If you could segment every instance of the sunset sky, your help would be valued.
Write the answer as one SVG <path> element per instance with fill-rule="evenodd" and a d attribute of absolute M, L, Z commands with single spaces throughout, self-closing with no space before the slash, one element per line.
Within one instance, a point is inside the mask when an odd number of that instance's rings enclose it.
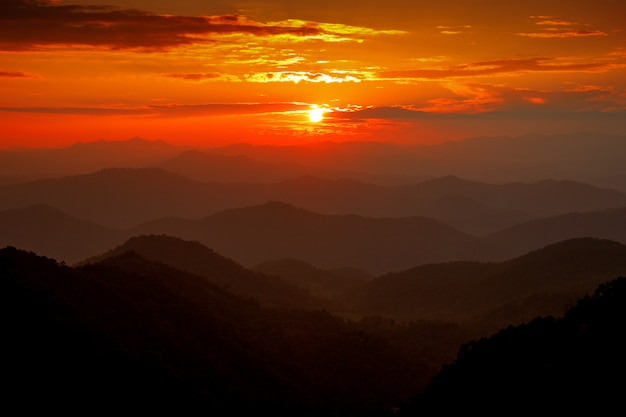
<path fill-rule="evenodd" d="M 101 139 L 120 140 L 135 136 L 181 144 L 211 146 L 239 142 L 289 144 L 326 140 L 375 140 L 408 143 L 434 143 L 476 136 L 577 132 L 626 133 L 626 6 L 622 0 L 526 0 L 522 2 L 445 0 L 428 1 L 404 0 L 320 0 L 303 2 L 288 0 L 0 0 L 0 147 L 52 147 Z M 314 121 L 308 116 L 314 108 L 322 120 Z"/>

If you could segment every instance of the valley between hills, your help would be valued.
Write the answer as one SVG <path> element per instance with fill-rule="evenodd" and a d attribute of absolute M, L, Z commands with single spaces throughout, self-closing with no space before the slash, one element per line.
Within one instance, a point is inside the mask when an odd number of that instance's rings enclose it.
<path fill-rule="evenodd" d="M 259 410 L 278 410 L 276 414 L 382 416 L 393 411 L 405 416 L 431 409 L 433 398 L 463 394 L 454 387 L 442 392 L 435 384 L 453 383 L 469 348 L 477 352 L 504 332 L 547 331 L 593 322 L 580 320 L 608 290 L 618 291 L 626 271 L 626 172 L 622 166 L 626 138 L 582 135 L 574 137 L 531 136 L 496 140 L 481 138 L 429 147 L 400 148 L 396 145 L 361 143 L 274 147 L 238 145 L 214 149 L 189 149 L 137 138 L 120 142 L 103 141 L 49 150 L 7 150 L 0 153 L 0 243 L 5 290 L 18 322 L 8 321 L 12 352 L 30 363 L 26 372 L 11 370 L 19 384 L 28 384 L 29 375 L 57 375 L 63 371 L 54 358 L 66 360 L 69 372 L 63 383 L 79 391 L 87 402 L 102 401 L 98 394 L 76 385 L 71 379 L 92 381 L 90 373 L 117 384 L 116 395 L 137 405 L 160 392 L 163 408 L 181 400 L 213 411 L 251 414 Z M 597 331 L 589 340 L 595 354 L 625 328 L 623 310 L 611 310 L 611 333 L 600 323 L 588 324 Z M 35 391 L 56 402 L 60 393 L 48 387 L 55 379 L 44 379 Z M 56 340 L 41 358 L 35 346 L 50 337 Z M 570 339 L 577 346 L 569 358 L 586 358 L 580 339 Z M 607 377 L 603 368 L 585 368 L 581 375 Z M 559 339 L 559 348 L 566 352 L 571 346 Z M 26 335 L 24 325 L 38 330 Z M 577 145 L 558 148 L 566 140 Z M 554 369 L 571 369 L 551 362 Z"/>

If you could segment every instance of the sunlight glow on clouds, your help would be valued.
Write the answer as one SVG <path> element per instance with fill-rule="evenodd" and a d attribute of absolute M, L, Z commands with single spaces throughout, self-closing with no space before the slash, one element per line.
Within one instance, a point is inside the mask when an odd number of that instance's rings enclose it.
<path fill-rule="evenodd" d="M 346 74 L 331 74 L 321 73 L 299 72 L 272 72 L 268 73 L 260 73 L 246 76 L 246 81 L 253 82 L 267 83 L 270 82 L 292 82 L 296 84 L 301 82 L 322 83 L 338 83 L 351 82 L 358 83 L 362 80 L 352 75 Z"/>
<path fill-rule="evenodd" d="M 0 146 L 23 141 L 60 140 L 78 135 L 72 117 L 80 118 L 82 126 L 100 126 L 87 134 L 94 136 L 115 131 L 123 138 L 131 135 L 148 136 L 147 131 L 176 138 L 186 120 L 196 138 L 231 138 L 232 117 L 247 116 L 248 132 L 264 132 L 264 137 L 323 136 L 328 139 L 380 136 L 392 141 L 396 134 L 408 138 L 413 128 L 419 141 L 427 141 L 422 132 L 434 133 L 444 124 L 427 125 L 436 119 L 456 122 L 459 134 L 470 135 L 487 125 L 487 114 L 507 112 L 523 118 L 538 115 L 547 120 L 558 114 L 560 127 L 566 117 L 577 123 L 581 112 L 591 115 L 585 119 L 592 128 L 615 129 L 626 104 L 626 27 L 614 0 L 597 0 L 593 4 L 556 0 L 546 7 L 545 0 L 531 0 L 509 7 L 493 0 L 480 1 L 480 7 L 461 0 L 429 5 L 403 0 L 391 0 L 383 4 L 353 0 L 323 0 L 316 7 L 286 0 L 197 2 L 168 2 L 141 0 L 0 0 L 0 126 Z M 334 111 L 326 113 L 313 133 L 305 112 L 314 104 Z M 592 122 L 593 116 L 602 122 L 608 112 L 616 115 L 610 125 Z M 532 123 L 521 124 L 525 129 L 534 130 Z M 620 128 L 626 132 L 626 116 Z"/>
<path fill-rule="evenodd" d="M 540 32 L 519 33 L 517 35 L 534 38 L 569 38 L 576 37 L 599 36 L 609 36 L 604 32 L 599 30 L 577 29 L 573 29 L 574 26 L 582 27 L 586 26 L 581 24 L 558 19 L 548 16 L 530 16 L 534 19 L 540 19 L 534 24 L 541 27 L 542 31 Z"/>

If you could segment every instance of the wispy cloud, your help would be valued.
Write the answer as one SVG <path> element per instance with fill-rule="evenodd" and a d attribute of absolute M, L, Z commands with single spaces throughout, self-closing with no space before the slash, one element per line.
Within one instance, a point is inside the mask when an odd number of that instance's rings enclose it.
<path fill-rule="evenodd" d="M 160 15 L 133 9 L 126 9 L 109 6 L 63 5 L 42 0 L 3 0 L 0 4 L 0 50 L 26 50 L 45 46 L 66 45 L 84 45 L 117 49 L 133 49 L 160 50 L 172 47 L 196 44 L 211 44 L 219 37 L 237 34 L 261 37 L 274 37 L 299 41 L 319 40 L 329 42 L 360 41 L 361 37 L 403 33 L 399 31 L 385 31 L 339 24 L 328 24 L 295 20 L 290 20 L 268 23 L 259 23 L 240 15 L 197 16 Z"/>
<path fill-rule="evenodd" d="M 591 30 L 585 29 L 585 25 L 579 23 L 563 20 L 550 16 L 531 16 L 531 19 L 537 20 L 534 24 L 540 27 L 540 31 L 536 32 L 521 32 L 517 34 L 520 36 L 535 38 L 571 38 L 578 37 L 601 36 L 608 36 L 608 34 L 599 30 Z"/>
<path fill-rule="evenodd" d="M 202 81 L 220 79 L 222 76 L 222 74 L 216 73 L 171 73 L 169 74 L 165 74 L 166 77 L 190 81 Z"/>
<path fill-rule="evenodd" d="M 441 34 L 448 35 L 457 35 L 465 33 L 467 33 L 467 29 L 469 29 L 472 27 L 470 25 L 466 25 L 450 26 L 441 25 L 436 27 L 439 29 Z"/>
<path fill-rule="evenodd" d="M 27 72 L 17 71 L 11 71 L 0 69 L 0 78 L 41 78 L 39 75 Z"/>
<path fill-rule="evenodd" d="M 541 114 L 547 117 L 551 114 L 568 112 L 573 115 L 582 112 L 610 112 L 625 108 L 626 98 L 618 91 L 611 88 L 589 85 L 568 85 L 558 90 L 543 90 L 488 84 L 474 83 L 461 87 L 455 88 L 448 97 L 428 99 L 424 105 L 373 106 L 366 108 L 357 107 L 333 114 L 336 118 L 353 120 L 386 119 L 390 120 L 401 119 L 411 120 L 418 119 L 438 119 L 450 117 L 461 117 L 496 112 L 500 113 L 504 112 L 526 114 Z"/>
<path fill-rule="evenodd" d="M 550 28 L 543 32 L 525 33 L 518 33 L 518 35 L 527 37 L 536 38 L 570 38 L 577 37 L 600 36 L 608 36 L 607 33 L 600 31 L 578 30 L 563 30 Z"/>
<path fill-rule="evenodd" d="M 384 71 L 379 74 L 382 78 L 405 79 L 442 79 L 460 77 L 467 77 L 486 76 L 500 74 L 530 72 L 599 72 L 606 71 L 614 67 L 610 64 L 597 62 L 587 63 L 553 63 L 551 59 L 547 58 L 534 58 L 530 59 L 507 59 L 477 62 L 444 68 L 423 69 L 419 69 L 395 71 Z"/>
<path fill-rule="evenodd" d="M 125 115 L 139 115 L 148 113 L 145 109 L 123 109 L 115 108 L 93 107 L 0 107 L 0 112 L 17 113 L 32 113 L 43 114 L 66 115 L 91 115 L 102 116 Z"/>
<path fill-rule="evenodd" d="M 229 115 L 260 114 L 294 112 L 304 111 L 309 109 L 310 105 L 302 103 L 210 103 L 206 104 L 188 105 L 176 104 L 151 106 L 147 109 L 161 116 L 167 116 L 174 117 L 181 116 L 185 117 L 194 116 L 210 116 Z"/>
<path fill-rule="evenodd" d="M 279 113 L 290 112 L 301 112 L 309 109 L 310 105 L 302 103 L 206 103 L 208 104 L 187 105 L 181 104 L 155 105 L 131 108 L 109 107 L 0 107 L 0 112 L 19 113 L 31 113 L 65 115 L 115 116 L 150 116 L 173 117 L 216 116 L 233 115 Z"/>
<path fill-rule="evenodd" d="M 269 83 L 270 82 L 292 82 L 297 84 L 301 82 L 322 83 L 328 83 L 361 82 L 361 79 L 354 75 L 340 72 L 333 73 L 294 71 L 284 71 L 282 72 L 269 72 L 252 74 L 245 77 L 246 81 L 251 82 Z"/>

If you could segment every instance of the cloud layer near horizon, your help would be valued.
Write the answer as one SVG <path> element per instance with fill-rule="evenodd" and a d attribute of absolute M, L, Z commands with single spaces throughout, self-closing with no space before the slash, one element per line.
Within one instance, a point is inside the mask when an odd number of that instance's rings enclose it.
<path fill-rule="evenodd" d="M 195 118 L 194 136 L 211 129 L 211 136 L 227 138 L 232 125 L 218 125 L 209 117 L 240 116 L 242 135 L 319 138 L 409 138 L 442 137 L 444 130 L 474 134 L 485 117 L 475 118 L 470 130 L 467 116 L 492 113 L 548 119 L 552 114 L 562 130 L 568 127 L 562 119 L 569 113 L 573 127 L 589 119 L 587 126 L 602 129 L 621 128 L 612 116 L 603 126 L 604 114 L 626 113 L 626 27 L 616 16 L 623 10 L 621 3 L 605 0 L 591 6 L 556 0 L 548 9 L 538 0 L 504 6 L 501 2 L 478 0 L 474 5 L 458 0 L 419 6 L 406 0 L 392 0 L 388 3 L 322 0 L 315 9 L 284 0 L 202 2 L 193 0 L 177 2 L 152 2 L 140 0 L 101 2 L 97 0 L 4 0 L 0 5 L 0 85 L 6 93 L 0 100 L 0 120 L 10 128 L 0 135 L 0 141 L 16 141 L 32 136 L 38 123 L 44 135 L 63 136 L 63 123 L 54 123 L 54 116 L 65 117 L 97 118 L 124 117 L 127 129 L 145 129 L 146 120 L 158 124 L 160 119 Z M 323 108 L 325 118 L 313 125 L 306 115 L 309 108 Z M 429 125 L 431 120 L 449 120 L 457 116 L 458 126 Z M 171 136 L 176 134 L 166 122 L 159 131 Z M 115 134 L 126 138 L 121 124 Z M 484 125 L 483 131 L 492 132 L 495 125 Z M 595 126 L 589 117 L 592 113 L 598 116 Z M 542 129 L 529 123 L 524 129 Z"/>

